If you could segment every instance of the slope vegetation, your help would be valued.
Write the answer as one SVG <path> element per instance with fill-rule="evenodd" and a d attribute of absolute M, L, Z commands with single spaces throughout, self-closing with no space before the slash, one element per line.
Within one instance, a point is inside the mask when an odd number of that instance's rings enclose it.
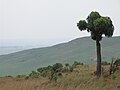
<path fill-rule="evenodd" d="M 81 65 L 83 66 L 79 65 L 81 66 L 76 66 L 78 67 L 74 69 L 73 72 L 69 73 L 68 71 L 68 73 L 64 73 L 64 75 L 58 78 L 57 82 L 51 81 L 47 78 L 40 77 L 38 78 L 27 78 L 29 79 L 23 78 L 7 77 L 0 78 L 0 90 L 120 90 L 120 70 L 116 71 L 115 73 L 108 77 L 105 77 L 101 76 L 100 78 L 96 78 L 93 74 L 94 70 L 96 66 L 94 65 Z M 104 71 L 105 69 L 108 70 L 109 68 L 109 66 L 104 66 Z"/>
<path fill-rule="evenodd" d="M 33 70 L 35 70 L 40 67 L 47 66 L 58 62 L 61 63 L 73 63 L 74 61 L 78 61 L 82 62 L 86 64 L 92 64 L 96 63 L 95 58 L 96 57 L 95 50 L 95 42 L 89 37 L 83 37 L 85 38 L 80 38 L 64 43 L 56 45 L 50 47 L 40 48 L 31 49 L 18 52 L 6 55 L 1 55 L 0 58 L 0 76 L 9 75 L 27 74 Z M 115 37 L 111 38 L 103 38 L 102 43 L 101 41 L 102 46 L 102 50 L 103 60 L 110 61 L 111 61 L 111 58 L 114 57 L 119 58 L 120 54 L 119 48 L 120 42 L 120 37 Z"/>

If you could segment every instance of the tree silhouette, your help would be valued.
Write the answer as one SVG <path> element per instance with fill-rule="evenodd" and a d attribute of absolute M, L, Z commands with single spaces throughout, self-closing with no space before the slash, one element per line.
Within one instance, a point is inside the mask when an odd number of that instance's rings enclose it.
<path fill-rule="evenodd" d="M 81 20 L 77 23 L 77 27 L 81 30 L 80 31 L 86 30 L 91 33 L 91 38 L 96 41 L 96 45 L 97 59 L 97 68 L 96 75 L 99 77 L 101 74 L 101 46 L 100 42 L 102 39 L 102 35 L 105 35 L 107 37 L 112 37 L 114 31 L 114 27 L 110 18 L 111 17 L 105 17 L 101 16 L 98 12 L 94 11 L 92 11 L 88 16 L 86 20 Z"/>

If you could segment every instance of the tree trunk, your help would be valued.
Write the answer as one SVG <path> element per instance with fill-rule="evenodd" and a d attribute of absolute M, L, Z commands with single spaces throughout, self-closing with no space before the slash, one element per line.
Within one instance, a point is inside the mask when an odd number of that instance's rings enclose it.
<path fill-rule="evenodd" d="M 97 69 L 96 74 L 99 78 L 101 75 L 101 46 L 99 40 L 96 40 L 96 45 L 97 57 Z"/>

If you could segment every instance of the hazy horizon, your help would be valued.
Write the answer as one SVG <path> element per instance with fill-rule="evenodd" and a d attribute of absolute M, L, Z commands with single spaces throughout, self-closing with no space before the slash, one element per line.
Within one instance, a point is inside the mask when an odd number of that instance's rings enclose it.
<path fill-rule="evenodd" d="M 28 48 L 39 47 L 45 47 L 61 43 L 67 42 L 74 39 L 87 36 L 90 36 L 90 33 L 86 32 L 80 32 L 76 24 L 82 19 L 86 19 L 90 12 L 93 11 L 97 11 L 103 16 L 109 16 L 112 20 L 115 27 L 114 35 L 112 36 L 120 36 L 120 30 L 119 32 L 120 26 L 120 10 L 119 12 L 120 5 L 120 1 L 118 0 L 94 0 L 90 1 L 86 0 L 57 0 L 59 1 L 53 0 L 5 0 L 0 0 L 0 47 L 13 46 L 27 46 Z"/>
<path fill-rule="evenodd" d="M 7 40 L 2 42 L 2 44 L 0 44 L 0 55 L 8 54 L 20 51 L 29 49 L 38 48 L 48 47 L 63 43 L 66 43 L 73 40 L 78 39 L 76 38 L 70 40 L 66 38 L 67 39 L 62 40 L 62 39 L 57 40 L 59 39 L 55 40 L 57 39 L 48 40 L 48 41 L 36 39 L 32 40 L 28 39 L 30 40 L 14 40 L 16 39 L 12 40 Z M 87 37 L 91 37 L 89 36 L 84 36 Z M 115 37 L 119 37 L 117 36 L 112 36 Z M 79 38 L 83 38 L 85 37 L 81 37 Z"/>

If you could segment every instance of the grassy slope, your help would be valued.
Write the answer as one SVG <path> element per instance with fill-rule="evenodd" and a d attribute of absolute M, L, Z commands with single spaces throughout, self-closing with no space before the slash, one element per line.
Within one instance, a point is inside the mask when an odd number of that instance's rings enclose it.
<path fill-rule="evenodd" d="M 53 64 L 57 62 L 64 63 L 71 63 L 75 61 L 79 61 L 87 64 L 94 63 L 96 62 L 92 61 L 91 62 L 91 58 L 95 58 L 95 42 L 88 37 L 84 38 L 79 38 L 71 41 L 67 43 L 59 44 L 51 47 L 43 48 L 39 48 L 28 50 L 23 51 L 7 55 L 3 56 L 0 56 L 0 76 L 8 75 L 12 75 L 25 74 L 30 72 L 33 70 L 35 70 L 40 67 L 47 66 L 51 64 Z M 120 55 L 119 47 L 120 43 L 120 37 L 115 37 L 113 38 L 105 38 L 102 40 L 102 44 L 103 60 L 111 61 L 111 58 L 114 57 L 119 57 Z"/>
<path fill-rule="evenodd" d="M 93 75 L 92 74 L 95 70 L 95 65 L 86 65 L 82 66 L 78 66 L 75 70 L 74 68 L 74 71 L 70 73 L 68 72 L 69 73 L 64 73 L 62 77 L 59 77 L 59 78 L 56 84 L 54 81 L 50 81 L 46 78 L 41 78 L 43 77 L 37 78 L 31 78 L 27 79 L 21 78 L 7 78 L 9 77 L 0 78 L 0 90 L 120 90 L 120 70 L 116 72 L 110 76 L 106 78 L 105 79 L 102 75 L 99 79 L 97 78 Z M 104 70 L 108 70 L 108 67 L 110 66 L 104 66 Z"/>

